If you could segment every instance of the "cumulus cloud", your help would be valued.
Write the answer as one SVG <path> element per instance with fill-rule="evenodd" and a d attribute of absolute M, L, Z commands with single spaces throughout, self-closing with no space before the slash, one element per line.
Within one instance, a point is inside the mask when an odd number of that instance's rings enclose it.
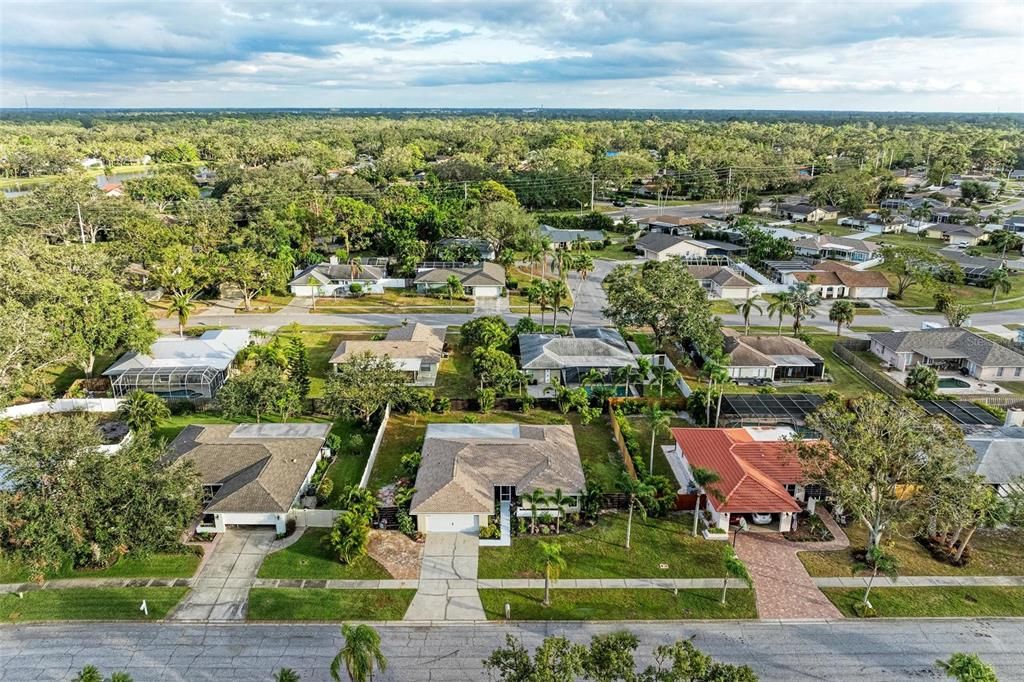
<path fill-rule="evenodd" d="M 1019 1 L 937 2 L 921 0 L 823 2 L 792 0 L 718 2 L 589 0 L 388 2 L 276 2 L 229 0 L 150 2 L 139 0 L 5 0 L 0 12 L 0 104 L 17 105 L 27 96 L 35 106 L 538 106 L 655 108 L 700 107 L 905 109 L 909 110 L 1024 110 L 1020 73 L 1024 64 L 1024 6 Z"/>

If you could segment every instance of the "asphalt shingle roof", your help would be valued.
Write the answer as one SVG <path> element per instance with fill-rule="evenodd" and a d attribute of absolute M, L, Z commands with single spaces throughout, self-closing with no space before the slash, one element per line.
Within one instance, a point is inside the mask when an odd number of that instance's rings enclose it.
<path fill-rule="evenodd" d="M 1024 367 L 1024 355 L 963 329 L 953 328 L 936 329 L 901 332 L 889 332 L 869 334 L 870 339 L 895 352 L 915 352 L 943 350 L 948 354 L 943 357 L 963 357 L 982 367 Z"/>

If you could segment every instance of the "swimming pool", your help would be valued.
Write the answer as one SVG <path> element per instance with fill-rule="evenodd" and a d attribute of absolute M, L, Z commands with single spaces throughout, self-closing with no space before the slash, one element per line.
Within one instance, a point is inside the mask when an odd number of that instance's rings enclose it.
<path fill-rule="evenodd" d="M 967 382 L 956 378 L 948 377 L 938 379 L 937 388 L 969 388 L 970 384 Z"/>

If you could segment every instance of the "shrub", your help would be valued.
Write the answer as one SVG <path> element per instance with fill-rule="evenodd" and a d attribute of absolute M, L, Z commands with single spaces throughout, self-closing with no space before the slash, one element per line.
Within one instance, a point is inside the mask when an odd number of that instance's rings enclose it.
<path fill-rule="evenodd" d="M 535 403 L 535 398 L 529 394 L 525 394 L 519 398 L 518 402 L 520 411 L 525 414 L 531 410 Z"/>
<path fill-rule="evenodd" d="M 365 444 L 365 438 L 360 434 L 354 433 L 349 436 L 346 442 L 346 449 L 350 454 L 354 454 L 356 455 L 361 454 Z"/>
<path fill-rule="evenodd" d="M 400 463 L 403 473 L 410 478 L 415 478 L 422 459 L 421 452 L 415 451 L 406 454 L 401 457 Z"/>
<path fill-rule="evenodd" d="M 497 396 L 495 389 L 491 388 L 482 388 L 477 390 L 477 398 L 480 411 L 485 413 L 490 411 L 495 407 Z"/>
<path fill-rule="evenodd" d="M 414 521 L 411 515 L 403 508 L 399 508 L 396 517 L 397 524 L 400 532 L 410 537 L 414 536 L 416 531 Z"/>
<path fill-rule="evenodd" d="M 493 523 L 481 528 L 479 532 L 479 537 L 482 539 L 496 539 L 500 538 L 500 527 L 496 524 Z"/>
<path fill-rule="evenodd" d="M 354 295 L 360 295 L 363 291 L 363 285 L 360 283 L 354 282 L 349 284 L 349 292 Z"/>
<path fill-rule="evenodd" d="M 713 526 L 707 529 L 708 534 L 713 534 L 718 535 L 723 534 L 727 534 L 726 530 L 718 526 Z"/>
<path fill-rule="evenodd" d="M 451 401 L 448 397 L 440 396 L 434 398 L 431 405 L 431 411 L 440 414 L 445 414 L 451 410 Z"/>
<path fill-rule="evenodd" d="M 365 554 L 368 542 L 370 529 L 369 522 L 365 517 L 347 510 L 338 515 L 329 534 L 325 536 L 324 541 L 337 557 L 341 563 L 351 563 Z"/>
<path fill-rule="evenodd" d="M 316 497 L 319 505 L 326 504 L 333 492 L 334 488 L 334 480 L 325 476 L 320 482 L 316 489 Z"/>

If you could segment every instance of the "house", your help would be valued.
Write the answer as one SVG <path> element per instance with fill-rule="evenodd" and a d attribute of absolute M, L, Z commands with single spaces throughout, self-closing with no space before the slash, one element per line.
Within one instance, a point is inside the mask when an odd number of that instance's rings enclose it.
<path fill-rule="evenodd" d="M 808 233 L 794 230 L 785 227 L 768 225 L 758 225 L 759 229 L 767 233 L 777 239 L 783 239 L 787 241 L 794 241 L 808 237 Z"/>
<path fill-rule="evenodd" d="M 986 427 L 970 429 L 965 434 L 966 441 L 975 453 L 975 459 L 971 468 L 972 472 L 979 474 L 1002 496 L 1008 495 L 1024 481 L 1024 408 L 1009 408 L 1004 425 L 995 427 Z"/>
<path fill-rule="evenodd" d="M 841 260 L 859 263 L 873 260 L 881 248 L 880 244 L 854 239 L 824 235 L 817 235 L 794 241 L 795 255 L 819 259 L 828 259 Z"/>
<path fill-rule="evenodd" d="M 910 221 L 907 217 L 901 214 L 884 215 L 876 211 L 865 211 L 855 217 L 845 217 L 838 220 L 839 225 L 858 227 L 867 232 L 875 234 L 892 233 L 901 233 Z"/>
<path fill-rule="evenodd" d="M 964 246 L 974 246 L 987 239 L 987 234 L 982 228 L 945 222 L 928 226 L 925 230 L 925 236 L 934 239 L 941 239 L 949 243 Z"/>
<path fill-rule="evenodd" d="M 971 216 L 973 212 L 969 209 L 960 207 L 933 206 L 930 218 L 932 222 L 949 223 L 956 223 L 964 221 Z"/>
<path fill-rule="evenodd" d="M 729 361 L 726 367 L 730 379 L 737 382 L 758 383 L 792 380 L 824 380 L 825 367 L 823 358 L 806 344 L 798 339 L 781 336 L 745 336 L 730 328 L 723 327 L 724 349 Z"/>
<path fill-rule="evenodd" d="M 375 266 L 346 263 L 339 263 L 337 257 L 331 256 L 329 262 L 310 266 L 298 271 L 288 285 L 292 295 L 303 297 L 320 296 L 344 296 L 351 293 L 382 294 L 386 288 L 404 288 L 404 280 L 396 279 L 388 280 L 383 269 Z"/>
<path fill-rule="evenodd" d="M 189 461 L 198 470 L 203 490 L 203 511 L 196 532 L 219 533 L 233 526 L 273 526 L 277 533 L 284 533 L 289 515 L 309 486 L 319 461 L 331 453 L 324 443 L 331 430 L 331 424 L 297 423 L 277 424 L 257 423 L 253 424 L 230 424 L 188 425 L 169 445 L 162 463 L 172 467 Z"/>
<path fill-rule="evenodd" d="M 491 262 L 484 262 L 476 266 L 456 268 L 431 268 L 420 271 L 414 279 L 414 284 L 417 292 L 424 293 L 441 291 L 445 289 L 449 277 L 454 276 L 461 282 L 465 295 L 476 298 L 495 298 L 503 295 L 505 289 L 506 277 L 504 268 L 499 264 Z"/>
<path fill-rule="evenodd" d="M 869 334 L 871 352 L 899 371 L 906 371 L 918 364 L 930 365 L 939 370 L 961 371 L 979 380 L 996 380 L 1020 381 L 1024 374 L 1024 355 L 964 329 L 956 328 L 939 328 L 904 332 L 889 332 Z"/>
<path fill-rule="evenodd" d="M 560 249 L 571 249 L 579 245 L 580 242 L 591 243 L 603 243 L 605 236 L 602 230 L 565 229 L 556 228 L 543 224 L 539 228 L 542 235 L 548 238 L 554 247 Z"/>
<path fill-rule="evenodd" d="M 782 275 L 782 282 L 789 284 L 800 282 L 806 283 L 824 299 L 840 298 L 861 299 L 884 299 L 888 297 L 889 281 L 882 272 L 874 270 L 858 270 L 836 261 L 824 260 L 814 265 L 814 270 L 786 273 Z"/>
<path fill-rule="evenodd" d="M 745 247 L 730 243 L 711 240 L 695 240 L 664 233 L 654 232 L 649 232 L 640 237 L 635 244 L 636 251 L 644 258 L 648 260 L 664 261 L 671 257 L 681 257 L 685 259 L 701 258 L 710 256 L 715 257 L 725 257 L 738 256 L 746 251 Z"/>
<path fill-rule="evenodd" d="M 964 273 L 965 283 L 976 286 L 988 286 L 989 277 L 996 270 L 1003 268 L 1011 270 L 1017 269 L 1016 263 L 1020 261 L 1001 260 L 978 256 L 970 256 L 955 248 L 945 248 L 938 251 L 939 255 L 956 263 Z"/>
<path fill-rule="evenodd" d="M 493 260 L 496 255 L 493 245 L 487 239 L 481 239 L 457 237 L 455 238 L 447 238 L 436 241 L 434 252 L 440 256 L 447 249 L 457 249 L 461 251 L 475 251 L 477 255 L 476 262 L 483 261 Z"/>
<path fill-rule="evenodd" d="M 434 424 L 427 425 L 410 511 L 421 532 L 456 532 L 477 533 L 480 527 L 488 525 L 497 505 L 504 514 L 517 505 L 517 515 L 531 515 L 531 510 L 522 503 L 521 496 L 539 491 L 549 494 L 559 490 L 573 501 L 560 511 L 545 504 L 540 510 L 551 515 L 579 510 L 578 499 L 585 489 L 585 478 L 572 427 L 568 425 L 484 424 Z"/>
<path fill-rule="evenodd" d="M 729 267 L 710 265 L 689 265 L 686 270 L 695 278 L 708 293 L 708 297 L 713 299 L 744 300 L 750 298 L 754 285 Z"/>
<path fill-rule="evenodd" d="M 1024 169 L 1015 169 L 1010 171 L 1008 175 L 1009 179 L 1018 180 L 1024 180 Z"/>
<path fill-rule="evenodd" d="M 636 222 L 642 231 L 653 232 L 660 232 L 680 236 L 688 236 L 692 234 L 693 228 L 704 225 L 707 221 L 701 218 L 684 217 L 669 215 L 657 215 L 640 219 Z"/>
<path fill-rule="evenodd" d="M 809 260 L 797 258 L 783 261 L 765 261 L 764 266 L 765 272 L 773 282 L 780 283 L 795 281 L 786 277 L 792 274 L 799 272 L 813 272 L 817 269 Z"/>
<path fill-rule="evenodd" d="M 341 342 L 329 362 L 337 370 L 338 365 L 346 362 L 358 355 L 365 353 L 390 358 L 395 368 L 405 373 L 410 384 L 418 386 L 431 386 L 435 384 L 439 364 L 443 357 L 443 351 L 445 332 L 444 328 L 436 329 L 420 323 L 414 323 L 404 326 L 390 329 L 383 340 L 346 340 Z"/>
<path fill-rule="evenodd" d="M 100 191 L 107 197 L 117 198 L 125 195 L 125 190 L 123 184 L 119 182 L 108 182 L 99 186 Z"/>
<path fill-rule="evenodd" d="M 102 374 L 110 378 L 114 397 L 121 398 L 136 390 L 154 394 L 166 400 L 189 401 L 197 404 L 212 400 L 227 378 L 229 370 L 238 352 L 250 344 L 250 332 L 243 329 L 208 330 L 197 338 L 163 337 L 154 342 L 147 353 L 129 352 L 123 355 Z"/>
<path fill-rule="evenodd" d="M 792 204 L 788 203 L 780 203 L 775 210 L 775 214 L 782 218 L 795 222 L 818 222 L 828 220 L 833 220 L 838 218 L 838 208 L 831 206 L 815 206 L 805 203 Z"/>
<path fill-rule="evenodd" d="M 705 509 L 711 520 L 709 526 L 728 531 L 733 517 L 754 514 L 760 517 L 771 516 L 771 528 L 783 532 L 791 530 L 793 514 L 801 512 L 800 502 L 823 494 L 818 486 L 807 486 L 805 473 L 790 441 L 797 436 L 791 429 L 782 427 L 747 427 L 743 428 L 671 428 L 676 447 L 666 455 L 681 460 L 684 479 L 679 482 L 691 495 L 700 491 L 691 474 L 695 467 L 718 474 L 719 481 L 708 487 L 715 492 L 705 495 Z"/>
<path fill-rule="evenodd" d="M 520 367 L 540 387 L 548 386 L 556 380 L 563 385 L 572 386 L 580 384 L 582 376 L 593 370 L 600 372 L 607 383 L 614 383 L 614 371 L 622 367 L 637 368 L 636 359 L 618 330 L 607 328 L 586 328 L 574 327 L 572 336 L 565 337 L 552 334 L 519 334 Z"/>
<path fill-rule="evenodd" d="M 1014 232 L 1024 232 L 1024 216 L 1009 216 L 1004 221 L 1003 226 L 1006 230 Z"/>

